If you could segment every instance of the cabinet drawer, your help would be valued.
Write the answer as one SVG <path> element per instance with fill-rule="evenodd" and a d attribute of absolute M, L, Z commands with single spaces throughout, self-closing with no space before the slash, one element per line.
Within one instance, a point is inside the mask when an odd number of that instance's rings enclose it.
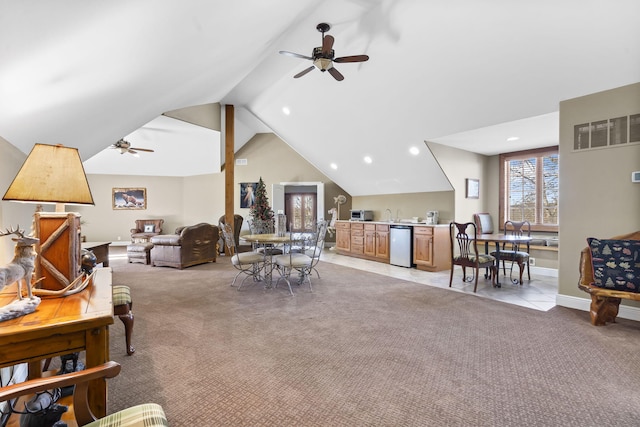
<path fill-rule="evenodd" d="M 355 245 L 364 245 L 364 236 L 353 236 L 352 234 L 351 239 L 352 246 Z"/>
<path fill-rule="evenodd" d="M 364 229 L 364 225 L 363 223 L 359 223 L 355 222 L 349 224 L 352 231 L 355 230 L 362 230 Z"/>
<path fill-rule="evenodd" d="M 433 235 L 433 227 L 414 227 L 414 234 L 427 235 Z"/>
<path fill-rule="evenodd" d="M 336 222 L 335 227 L 337 229 L 349 230 L 351 225 L 350 223 L 346 222 Z"/>
<path fill-rule="evenodd" d="M 389 232 L 389 225 L 381 224 L 377 224 L 375 228 L 377 232 Z"/>
<path fill-rule="evenodd" d="M 375 231 L 376 229 L 376 224 L 364 224 L 364 230 L 369 231 Z"/>
<path fill-rule="evenodd" d="M 363 254 L 364 252 L 364 245 L 362 244 L 357 245 L 353 244 L 352 243 L 351 249 L 351 253 L 356 254 Z"/>

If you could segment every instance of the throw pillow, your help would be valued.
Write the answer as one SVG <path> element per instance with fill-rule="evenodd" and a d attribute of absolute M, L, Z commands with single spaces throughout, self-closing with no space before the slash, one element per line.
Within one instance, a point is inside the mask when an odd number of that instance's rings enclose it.
<path fill-rule="evenodd" d="M 155 225 L 151 224 L 146 224 L 144 227 L 144 232 L 147 233 L 151 233 L 155 232 Z"/>
<path fill-rule="evenodd" d="M 622 240 L 589 238 L 587 240 L 591 251 L 594 282 L 595 286 L 629 292 L 640 292 L 640 241 L 634 240 Z"/>

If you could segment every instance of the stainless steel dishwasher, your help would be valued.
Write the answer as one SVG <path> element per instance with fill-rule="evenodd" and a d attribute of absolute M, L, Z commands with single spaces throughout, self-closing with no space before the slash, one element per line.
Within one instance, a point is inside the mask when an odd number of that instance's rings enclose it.
<path fill-rule="evenodd" d="M 390 225 L 390 264 L 405 267 L 412 267 L 412 235 L 413 227 L 405 225 Z"/>

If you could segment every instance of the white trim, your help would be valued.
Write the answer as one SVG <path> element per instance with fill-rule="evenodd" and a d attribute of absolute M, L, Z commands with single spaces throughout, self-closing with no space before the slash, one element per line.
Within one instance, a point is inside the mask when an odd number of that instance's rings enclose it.
<path fill-rule="evenodd" d="M 557 269 L 549 268 L 542 267 L 530 266 L 530 270 L 532 274 L 534 274 L 552 277 L 558 277 L 558 271 Z"/>
<path fill-rule="evenodd" d="M 556 297 L 556 305 L 588 312 L 590 309 L 591 300 L 586 298 L 557 294 Z M 640 321 L 640 308 L 636 307 L 633 307 L 621 304 L 619 307 L 619 312 L 617 317 L 636 321 Z"/>

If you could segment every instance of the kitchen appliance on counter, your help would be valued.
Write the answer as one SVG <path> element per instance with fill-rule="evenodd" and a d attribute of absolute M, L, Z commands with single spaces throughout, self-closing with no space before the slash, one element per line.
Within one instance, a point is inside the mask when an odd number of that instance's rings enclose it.
<path fill-rule="evenodd" d="M 439 220 L 439 212 L 437 211 L 427 211 L 426 214 L 426 218 L 425 223 L 428 225 L 437 225 Z"/>
<path fill-rule="evenodd" d="M 413 227 L 406 225 L 390 225 L 390 248 L 389 252 L 390 256 L 390 264 L 405 267 L 412 267 L 413 263 L 413 255 L 412 251 L 413 247 L 413 238 L 412 240 Z"/>
<path fill-rule="evenodd" d="M 353 221 L 373 221 L 373 211 L 369 210 L 350 210 L 350 220 Z"/>

